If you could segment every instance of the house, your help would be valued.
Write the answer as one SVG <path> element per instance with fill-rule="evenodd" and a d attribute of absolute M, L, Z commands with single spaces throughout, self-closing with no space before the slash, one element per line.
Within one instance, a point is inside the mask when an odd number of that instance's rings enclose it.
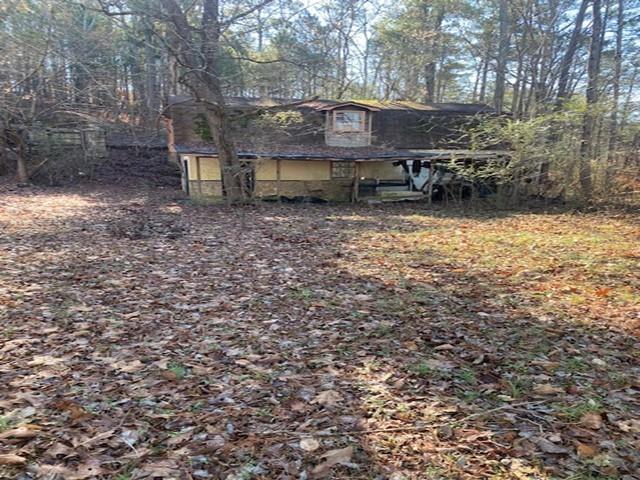
<path fill-rule="evenodd" d="M 487 105 L 450 103 L 426 104 L 403 101 L 346 101 L 318 100 L 302 101 L 232 97 L 227 100 L 233 116 L 234 135 L 239 157 L 251 174 L 251 188 L 255 197 L 310 197 L 338 201 L 378 198 L 421 197 L 433 191 L 438 163 L 499 155 L 496 151 L 471 152 L 464 132 L 483 116 L 495 114 Z M 168 144 L 171 158 L 180 163 L 183 174 L 183 189 L 193 196 L 223 196 L 220 168 L 215 148 L 202 113 L 202 106 L 187 97 L 171 97 L 167 110 Z"/>

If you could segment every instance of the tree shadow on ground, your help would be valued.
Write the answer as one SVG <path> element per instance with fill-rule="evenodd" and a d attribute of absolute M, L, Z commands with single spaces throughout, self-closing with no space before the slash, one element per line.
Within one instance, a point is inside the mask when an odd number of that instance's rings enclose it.
<path fill-rule="evenodd" d="M 354 302 L 354 309 L 362 318 L 345 323 L 344 328 L 356 328 L 356 335 L 342 331 L 340 346 L 347 375 L 356 387 L 353 401 L 360 402 L 361 415 L 367 419 L 361 427 L 374 433 L 353 436 L 380 466 L 380 473 L 398 472 L 409 478 L 487 478 L 500 472 L 508 475 L 550 473 L 560 478 L 581 472 L 586 476 L 599 472 L 606 477 L 635 473 L 640 466 L 635 447 L 639 437 L 624 431 L 627 422 L 637 414 L 637 382 L 633 379 L 640 368 L 634 349 L 639 339 L 613 327 L 587 326 L 550 317 L 537 319 L 515 303 L 504 303 L 504 291 L 490 287 L 491 279 L 441 272 L 438 285 L 385 275 L 382 279 L 375 275 L 353 276 L 353 270 L 331 279 L 331 284 L 372 298 Z M 374 432 L 389 428 L 390 432 Z"/>
<path fill-rule="evenodd" d="M 387 218 L 372 221 L 346 212 L 337 220 L 339 230 L 349 232 L 334 246 L 336 259 L 322 262 L 317 272 L 345 304 L 351 302 L 351 312 L 336 310 L 331 318 L 343 318 L 344 323 L 336 322 L 335 351 L 342 357 L 338 367 L 352 382 L 353 402 L 359 402 L 366 420 L 360 428 L 374 432 L 352 436 L 380 466 L 378 473 L 405 475 L 409 478 L 485 478 L 500 472 L 507 476 L 551 474 L 563 478 L 568 475 L 615 477 L 637 471 L 639 459 L 633 450 L 638 440 L 637 431 L 630 436 L 625 422 L 637 414 L 637 374 L 640 364 L 634 353 L 637 338 L 616 325 L 592 324 L 559 312 L 541 317 L 532 312 L 543 301 L 507 286 L 501 277 L 469 275 L 467 265 L 442 257 L 442 252 L 417 247 L 413 242 L 389 242 L 382 254 L 371 256 L 359 235 L 384 232 L 391 236 L 414 233 L 417 225 Z M 322 287 L 318 296 L 311 294 L 308 301 L 311 305 L 328 300 Z M 321 258 L 321 249 L 312 253 L 311 258 Z M 472 421 L 456 423 L 470 416 Z M 375 433 L 380 428 L 392 431 Z"/>

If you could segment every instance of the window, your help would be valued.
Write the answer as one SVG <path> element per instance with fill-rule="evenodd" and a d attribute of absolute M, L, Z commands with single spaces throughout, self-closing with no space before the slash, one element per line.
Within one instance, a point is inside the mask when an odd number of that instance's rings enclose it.
<path fill-rule="evenodd" d="M 334 127 L 334 131 L 339 132 L 361 132 L 365 131 L 365 111 L 333 111 Z"/>
<path fill-rule="evenodd" d="M 331 178 L 352 178 L 354 175 L 354 166 L 353 162 L 343 161 L 335 161 L 331 163 Z"/>

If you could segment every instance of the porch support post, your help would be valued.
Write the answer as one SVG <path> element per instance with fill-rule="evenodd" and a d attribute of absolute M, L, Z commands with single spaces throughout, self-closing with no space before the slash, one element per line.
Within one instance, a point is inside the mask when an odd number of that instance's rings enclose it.
<path fill-rule="evenodd" d="M 277 159 L 276 162 L 276 192 L 278 196 L 279 197 L 280 197 L 281 187 L 281 159 Z"/>
<path fill-rule="evenodd" d="M 428 193 L 428 202 L 431 206 L 432 202 L 433 187 L 434 181 L 434 174 L 435 170 L 433 160 L 429 160 L 429 172 Z"/>
<path fill-rule="evenodd" d="M 202 196 L 202 187 L 201 166 L 201 161 L 199 156 L 196 156 L 196 174 L 198 186 L 198 190 L 199 196 Z"/>
<path fill-rule="evenodd" d="M 359 163 L 356 161 L 354 161 L 354 178 L 353 183 L 352 198 L 352 202 L 354 203 L 358 201 L 359 179 Z"/>

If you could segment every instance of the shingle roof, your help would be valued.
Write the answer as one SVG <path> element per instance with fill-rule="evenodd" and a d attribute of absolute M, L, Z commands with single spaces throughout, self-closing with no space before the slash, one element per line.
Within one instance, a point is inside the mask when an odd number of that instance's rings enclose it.
<path fill-rule="evenodd" d="M 240 97 L 235 96 L 225 98 L 230 108 L 270 108 L 290 105 L 294 108 L 307 108 L 319 110 L 328 109 L 339 105 L 352 103 L 379 110 L 393 110 L 418 111 L 440 113 L 466 114 L 495 113 L 494 109 L 488 105 L 450 102 L 446 103 L 421 103 L 403 100 L 383 101 L 364 99 L 341 100 L 315 99 L 306 100 L 302 99 L 292 99 L 273 97 Z M 169 105 L 189 104 L 194 105 L 194 100 L 189 96 L 170 96 Z"/>
<path fill-rule="evenodd" d="M 434 159 L 443 160 L 455 158 L 459 159 L 470 158 L 483 158 L 508 155 L 507 151 L 438 150 L 392 149 L 381 147 L 355 147 L 347 148 L 326 146 L 322 147 L 304 147 L 292 145 L 272 145 L 267 148 L 257 148 L 253 146 L 244 146 L 240 144 L 238 148 L 238 157 L 243 158 L 258 158 L 263 157 L 296 160 L 347 160 L 360 161 L 426 159 Z M 176 153 L 198 155 L 215 155 L 218 151 L 210 144 L 178 144 L 174 146 Z"/>

